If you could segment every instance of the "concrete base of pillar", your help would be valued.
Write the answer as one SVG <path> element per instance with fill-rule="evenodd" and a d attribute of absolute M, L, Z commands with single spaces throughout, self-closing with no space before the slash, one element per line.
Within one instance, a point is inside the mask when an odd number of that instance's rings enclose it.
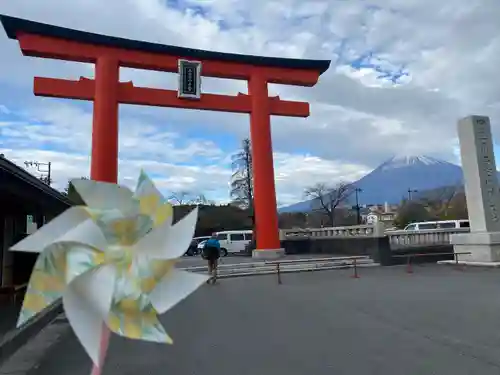
<path fill-rule="evenodd" d="M 459 261 L 458 263 L 453 260 L 446 260 L 444 261 L 438 261 L 437 264 L 455 266 L 453 265 L 466 266 L 482 267 L 493 268 L 500 268 L 500 262 L 485 262 L 465 261 Z"/>
<path fill-rule="evenodd" d="M 492 263 L 500 262 L 500 232 L 474 232 L 470 233 L 464 233 L 451 235 L 450 242 L 453 245 L 455 254 L 457 254 L 459 262 L 461 261 L 465 262 Z M 470 254 L 459 254 L 462 253 L 466 253 L 470 251 Z"/>
<path fill-rule="evenodd" d="M 270 259 L 276 259 L 281 258 L 285 256 L 285 249 L 281 248 L 282 249 L 271 249 L 253 250 L 252 254 L 252 258 L 259 259 L 267 260 Z"/>

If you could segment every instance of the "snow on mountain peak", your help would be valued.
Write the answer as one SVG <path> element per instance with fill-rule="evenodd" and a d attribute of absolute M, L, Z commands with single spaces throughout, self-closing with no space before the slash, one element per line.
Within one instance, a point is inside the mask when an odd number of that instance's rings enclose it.
<path fill-rule="evenodd" d="M 411 166 L 414 165 L 432 165 L 445 163 L 443 161 L 429 156 L 422 155 L 418 156 L 412 155 L 397 155 L 382 164 L 381 169 L 391 169 Z"/>

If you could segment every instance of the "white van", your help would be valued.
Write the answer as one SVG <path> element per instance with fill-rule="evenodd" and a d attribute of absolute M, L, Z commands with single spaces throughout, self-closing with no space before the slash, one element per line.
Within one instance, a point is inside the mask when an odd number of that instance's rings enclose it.
<path fill-rule="evenodd" d="M 220 242 L 221 250 L 221 256 L 227 256 L 228 253 L 234 253 L 243 252 L 247 244 L 251 243 L 253 236 L 253 230 L 235 230 L 233 231 L 222 231 L 216 233 L 218 241 Z M 199 249 L 202 249 L 206 241 L 202 241 L 198 246 Z"/>
<path fill-rule="evenodd" d="M 444 221 L 420 222 L 416 223 L 412 223 L 408 225 L 403 229 L 406 231 L 417 231 L 421 230 L 444 229 L 466 228 L 470 228 L 469 220 L 446 220 Z"/>

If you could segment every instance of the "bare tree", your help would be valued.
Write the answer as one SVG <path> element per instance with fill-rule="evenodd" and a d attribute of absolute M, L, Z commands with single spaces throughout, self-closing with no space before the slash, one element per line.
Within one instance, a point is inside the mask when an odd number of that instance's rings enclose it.
<path fill-rule="evenodd" d="M 191 199 L 191 203 L 193 204 L 200 205 L 214 205 L 215 203 L 214 201 L 207 199 L 205 195 L 203 194 L 198 194 Z"/>
<path fill-rule="evenodd" d="M 231 192 L 230 192 L 232 203 L 237 206 L 248 210 L 253 219 L 253 172 L 252 165 L 251 144 L 249 138 L 243 140 L 241 150 L 232 156 L 232 163 L 233 173 L 231 179 Z"/>
<path fill-rule="evenodd" d="M 452 206 L 452 203 L 455 198 L 460 192 L 460 185 L 452 185 L 435 189 L 429 192 L 425 195 L 420 198 L 421 203 L 425 206 L 430 213 L 439 218 L 446 219 L 449 215 L 449 211 Z"/>
<path fill-rule="evenodd" d="M 313 200 L 313 204 L 318 205 L 318 210 L 323 211 L 328 217 L 331 225 L 333 226 L 335 221 L 335 212 L 339 205 L 349 198 L 349 196 L 353 193 L 354 189 L 350 183 L 341 182 L 332 187 L 324 183 L 318 183 L 305 189 L 304 194 L 305 197 Z"/>
<path fill-rule="evenodd" d="M 168 198 L 168 200 L 173 202 L 173 204 L 182 205 L 187 204 L 189 200 L 190 193 L 186 191 L 180 191 L 178 192 L 173 192 Z"/>
<path fill-rule="evenodd" d="M 188 191 L 180 191 L 178 192 L 173 192 L 167 199 L 175 205 L 209 205 L 214 203 L 207 199 L 204 194 L 195 194 Z"/>

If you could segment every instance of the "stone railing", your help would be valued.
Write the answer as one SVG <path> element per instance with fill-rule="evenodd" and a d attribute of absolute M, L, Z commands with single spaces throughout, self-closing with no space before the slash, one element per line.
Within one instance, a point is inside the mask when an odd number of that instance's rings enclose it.
<path fill-rule="evenodd" d="M 308 238 L 315 239 L 337 237 L 358 237 L 362 236 L 367 237 L 380 237 L 384 235 L 384 228 L 383 224 L 377 223 L 378 224 L 358 225 L 354 226 L 334 227 L 298 229 L 292 229 L 280 230 L 280 239 L 295 239 L 307 237 Z"/>
<path fill-rule="evenodd" d="M 285 240 L 305 238 L 316 239 L 321 239 L 337 237 L 377 237 L 388 236 L 391 248 L 395 248 L 411 246 L 422 246 L 443 245 L 450 244 L 450 235 L 458 233 L 469 233 L 469 228 L 438 229 L 415 231 L 405 231 L 401 230 L 393 231 L 385 231 L 382 223 L 375 223 L 377 224 L 353 226 L 337 227 L 317 228 L 280 230 L 280 239 Z"/>
<path fill-rule="evenodd" d="M 450 237 L 452 234 L 465 233 L 469 232 L 470 228 L 453 228 L 451 229 L 437 229 L 414 231 L 405 231 L 401 230 L 395 231 L 389 231 L 385 233 L 389 238 L 389 242 L 392 248 L 412 246 L 442 245 L 450 244 Z"/>

